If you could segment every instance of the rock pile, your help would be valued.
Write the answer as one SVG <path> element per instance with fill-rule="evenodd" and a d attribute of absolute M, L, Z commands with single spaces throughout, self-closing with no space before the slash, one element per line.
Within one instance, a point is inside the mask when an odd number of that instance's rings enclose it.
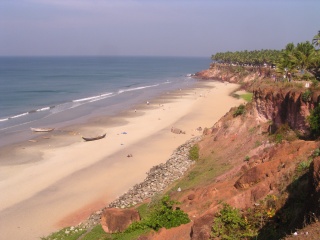
<path fill-rule="evenodd" d="M 189 159 L 189 151 L 192 146 L 201 140 L 202 136 L 196 136 L 189 140 L 185 143 L 177 148 L 166 163 L 160 164 L 151 168 L 147 174 L 146 179 L 142 182 L 134 186 L 127 192 L 109 204 L 108 208 L 123 208 L 130 207 L 145 200 L 153 196 L 157 193 L 161 192 L 173 182 L 181 177 L 189 168 L 195 162 Z M 101 222 L 100 221 L 101 215 L 103 211 L 101 210 L 92 214 L 88 219 L 78 225 L 86 229 L 89 229 Z"/>
<path fill-rule="evenodd" d="M 135 185 L 127 192 L 114 201 L 109 204 L 109 208 L 125 208 L 130 207 L 147 199 L 162 191 L 170 184 L 181 177 L 189 168 L 195 161 L 189 159 L 189 151 L 192 146 L 202 138 L 199 136 L 191 139 L 176 149 L 171 156 L 169 160 L 165 163 L 160 164 L 151 168 L 147 174 L 146 179 L 141 183 Z"/>

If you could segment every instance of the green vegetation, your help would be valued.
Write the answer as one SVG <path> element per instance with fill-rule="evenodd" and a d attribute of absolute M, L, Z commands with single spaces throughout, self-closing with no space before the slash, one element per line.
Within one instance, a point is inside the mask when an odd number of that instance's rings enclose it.
<path fill-rule="evenodd" d="M 228 169 L 230 169 L 232 166 L 226 163 L 224 158 L 222 159 L 215 159 L 212 155 L 206 158 L 200 158 L 197 162 L 193 167 L 191 171 L 186 174 L 185 177 L 181 178 L 177 184 L 170 189 L 175 189 L 171 191 L 176 191 L 177 188 L 180 187 L 185 190 L 200 185 L 204 185 L 208 183 L 211 183 L 214 178 Z"/>
<path fill-rule="evenodd" d="M 236 117 L 245 113 L 245 105 L 241 104 L 242 105 L 238 106 L 238 108 L 234 111 L 233 116 L 234 117 Z"/>
<path fill-rule="evenodd" d="M 309 168 L 311 163 L 313 160 L 313 158 L 309 158 L 308 160 L 304 161 L 302 161 L 298 164 L 297 169 L 298 173 L 302 173 L 306 172 Z"/>
<path fill-rule="evenodd" d="M 320 148 L 314 150 L 313 154 L 306 160 L 303 160 L 297 163 L 294 174 L 288 173 L 288 175 L 283 177 L 283 181 L 286 181 L 285 188 L 277 195 L 270 195 L 256 203 L 254 207 L 243 210 L 236 209 L 227 204 L 223 204 L 223 208 L 216 214 L 212 228 L 211 236 L 215 239 L 257 239 L 261 240 L 278 239 L 282 239 L 288 234 L 297 229 L 302 223 L 306 224 L 316 220 L 309 216 L 307 211 L 305 213 L 305 204 L 308 204 L 307 197 L 308 180 L 307 171 L 311 163 L 315 157 L 320 155 Z"/>
<path fill-rule="evenodd" d="M 93 240 L 93 239 L 97 240 L 101 240 L 112 239 L 110 234 L 105 233 L 101 226 L 102 225 L 97 225 L 88 233 L 81 238 L 83 240 Z"/>
<path fill-rule="evenodd" d="M 242 94 L 239 96 L 247 102 L 251 102 L 252 101 L 253 93 L 248 93 L 244 94 Z"/>
<path fill-rule="evenodd" d="M 281 51 L 275 50 L 235 51 L 237 52 L 219 52 L 211 56 L 213 61 L 220 63 L 237 66 L 235 72 L 240 73 L 245 71 L 240 67 L 245 66 L 261 67 L 264 66 L 276 66 L 276 70 L 278 79 L 283 79 L 283 76 L 290 81 L 293 79 L 311 80 L 320 79 L 320 53 L 319 48 L 320 30 L 317 35 L 313 36 L 312 43 L 308 41 L 296 44 L 296 46 L 292 43 L 287 44 L 285 48 Z"/>
<path fill-rule="evenodd" d="M 47 237 L 43 237 L 40 239 L 45 240 L 76 240 L 88 230 L 77 227 L 67 227 L 69 228 L 65 228 L 57 232 L 53 233 Z"/>
<path fill-rule="evenodd" d="M 275 63 L 279 55 L 280 57 L 280 51 L 276 50 L 260 50 L 250 51 L 244 50 L 246 51 L 226 52 L 219 52 L 213 55 L 212 55 L 211 59 L 218 62 L 231 64 L 242 65 L 247 65 L 260 66 L 266 63 L 270 65 Z"/>
<path fill-rule="evenodd" d="M 255 236 L 257 231 L 251 227 L 246 218 L 242 215 L 238 209 L 234 208 L 227 204 L 223 204 L 223 207 L 217 215 L 215 216 L 214 221 L 212 228 L 211 236 L 215 239 L 227 240 L 244 239 Z"/>
<path fill-rule="evenodd" d="M 315 149 L 312 155 L 312 157 L 316 157 L 320 156 L 320 148 L 316 148 L 318 149 Z"/>
<path fill-rule="evenodd" d="M 169 199 L 169 195 L 165 195 L 161 200 L 157 202 L 152 206 L 151 205 L 151 210 L 150 214 L 139 222 L 136 222 L 130 225 L 126 231 L 126 233 L 130 233 L 139 230 L 144 230 L 148 229 L 157 230 L 164 227 L 168 229 L 174 227 L 180 226 L 181 224 L 185 224 L 191 221 L 188 217 L 189 216 L 177 207 L 174 206 L 180 203 Z"/>
<path fill-rule="evenodd" d="M 276 131 L 272 136 L 271 134 L 271 140 L 278 144 L 282 143 L 283 140 L 290 141 L 296 140 L 298 138 L 296 133 L 292 130 L 288 124 L 283 124 L 279 126 Z"/>
<path fill-rule="evenodd" d="M 303 93 L 302 94 L 301 96 L 303 101 L 306 102 L 310 101 L 311 99 L 312 92 L 308 89 Z"/>
<path fill-rule="evenodd" d="M 190 148 L 189 153 L 189 159 L 193 160 L 195 161 L 199 159 L 199 147 L 197 144 L 195 145 L 194 146 Z"/>
<path fill-rule="evenodd" d="M 311 132 L 311 136 L 315 138 L 318 138 L 320 135 L 320 104 L 314 108 L 312 112 L 311 110 L 310 116 L 307 119 L 309 123 Z"/>
<path fill-rule="evenodd" d="M 76 240 L 81 238 L 83 240 L 130 240 L 138 238 L 140 235 L 145 234 L 152 230 L 156 231 L 164 227 L 168 229 L 174 227 L 190 222 L 188 215 L 181 210 L 175 206 L 181 203 L 171 200 L 169 196 L 166 195 L 160 199 L 156 199 L 148 205 L 144 204 L 138 207 L 138 210 L 142 220 L 138 222 L 135 222 L 130 225 L 125 232 L 121 233 L 111 234 L 105 233 L 100 224 L 88 231 L 84 229 L 72 227 L 63 229 L 58 232 L 54 233 L 47 237 L 40 239 L 45 240 Z"/>

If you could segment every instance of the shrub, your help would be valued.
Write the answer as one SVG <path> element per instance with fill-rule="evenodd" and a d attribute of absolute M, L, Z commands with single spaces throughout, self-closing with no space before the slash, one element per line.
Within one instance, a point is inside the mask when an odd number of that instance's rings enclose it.
<path fill-rule="evenodd" d="M 189 159 L 193 160 L 195 161 L 199 159 L 199 147 L 197 144 L 195 145 L 194 146 L 190 148 L 189 153 Z"/>
<path fill-rule="evenodd" d="M 296 139 L 297 139 L 297 133 L 296 133 L 292 130 L 288 124 L 283 124 L 278 127 L 278 128 L 275 132 L 275 133 L 272 137 L 273 141 L 277 143 L 278 144 L 282 142 L 283 140 L 292 141 Z"/>
<path fill-rule="evenodd" d="M 311 163 L 313 160 L 314 159 L 310 158 L 308 160 L 300 162 L 297 167 L 297 170 L 299 174 L 306 172 L 309 168 Z"/>
<path fill-rule="evenodd" d="M 312 137 L 314 137 L 316 138 L 320 136 L 320 105 L 316 106 L 311 112 L 309 117 L 307 119 L 309 123 Z"/>
<path fill-rule="evenodd" d="M 275 137 L 275 141 L 278 145 L 279 144 L 282 142 L 283 138 L 282 134 L 276 134 Z"/>
<path fill-rule="evenodd" d="M 246 218 L 242 216 L 242 215 L 238 209 L 234 208 L 227 204 L 223 204 L 223 207 L 217 215 L 215 216 L 214 221 L 212 228 L 211 236 L 215 239 L 221 239 L 225 240 L 242 239 L 255 236 L 256 232 L 250 228 Z"/>
<path fill-rule="evenodd" d="M 242 103 L 239 107 L 238 105 L 238 108 L 234 111 L 233 116 L 234 117 L 236 117 L 245 113 L 245 107 Z"/>
<path fill-rule="evenodd" d="M 168 195 L 166 195 L 161 199 L 160 203 L 157 204 L 148 221 L 148 226 L 155 230 L 157 230 L 163 227 L 167 228 L 168 229 L 170 228 L 179 226 L 179 225 L 188 223 L 190 220 L 188 217 L 188 215 L 178 208 L 174 208 L 174 205 L 179 204 L 178 202 L 171 200 L 170 199 Z"/>
<path fill-rule="evenodd" d="M 152 229 L 156 231 L 163 227 L 168 229 L 174 227 L 180 226 L 181 224 L 185 224 L 191 221 L 188 217 L 189 216 L 177 207 L 174 206 L 180 203 L 170 199 L 170 197 L 166 194 L 160 201 L 156 203 L 152 208 L 149 216 L 139 222 L 135 222 L 129 226 L 126 231 L 127 233 L 138 230 Z"/>
<path fill-rule="evenodd" d="M 316 157 L 320 156 L 320 148 L 316 148 L 318 149 L 315 149 L 312 155 L 314 157 Z"/>
<path fill-rule="evenodd" d="M 308 89 L 303 93 L 302 94 L 301 96 L 303 101 L 306 102 L 310 101 L 311 100 L 311 96 L 312 92 Z"/>

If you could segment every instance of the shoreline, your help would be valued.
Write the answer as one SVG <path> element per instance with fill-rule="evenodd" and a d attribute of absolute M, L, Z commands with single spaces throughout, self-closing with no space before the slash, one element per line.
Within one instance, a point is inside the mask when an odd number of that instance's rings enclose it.
<path fill-rule="evenodd" d="M 232 107 L 240 104 L 241 100 L 232 98 L 229 94 L 238 88 L 238 85 L 201 81 L 195 87 L 179 91 L 151 100 L 149 105 L 144 104 L 137 106 L 136 111 L 131 110 L 112 119 L 97 118 L 86 124 L 66 127 L 62 133 L 56 135 L 44 134 L 47 138 L 40 137 L 38 142 L 26 142 L 18 144 L 10 153 L 10 146 L 6 149 L 8 157 L 17 161 L 25 160 L 24 164 L 2 166 L 0 174 L 0 189 L 8 199 L 1 200 L 0 221 L 0 229 L 7 239 L 18 239 L 22 236 L 39 237 L 46 235 L 62 227 L 76 224 L 85 219 L 93 212 L 102 208 L 139 182 L 143 181 L 146 176 L 145 172 L 154 166 L 166 161 L 177 147 L 198 134 L 196 127 L 210 127 Z M 107 133 L 107 138 L 92 142 L 84 142 L 81 138 L 81 134 L 97 134 L 103 131 Z M 186 134 L 174 134 L 169 131 L 173 126 L 185 130 Z M 28 224 L 23 226 L 25 219 L 29 219 Z M 126 157 L 131 153 L 133 157 Z M 2 148 L 0 152 L 4 157 Z"/>

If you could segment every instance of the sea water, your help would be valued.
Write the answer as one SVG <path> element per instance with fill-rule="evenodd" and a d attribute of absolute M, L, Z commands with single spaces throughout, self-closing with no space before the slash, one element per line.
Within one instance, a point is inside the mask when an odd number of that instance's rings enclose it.
<path fill-rule="evenodd" d="M 0 146 L 16 142 L 27 132 L 30 132 L 30 127 L 61 127 L 74 122 L 85 121 L 89 116 L 98 115 L 114 115 L 133 106 L 165 92 L 182 88 L 194 84 L 195 80 L 191 78 L 190 74 L 207 68 L 210 62 L 209 58 L 158 57 L 117 57 L 107 56 L 105 57 L 0 57 Z"/>

